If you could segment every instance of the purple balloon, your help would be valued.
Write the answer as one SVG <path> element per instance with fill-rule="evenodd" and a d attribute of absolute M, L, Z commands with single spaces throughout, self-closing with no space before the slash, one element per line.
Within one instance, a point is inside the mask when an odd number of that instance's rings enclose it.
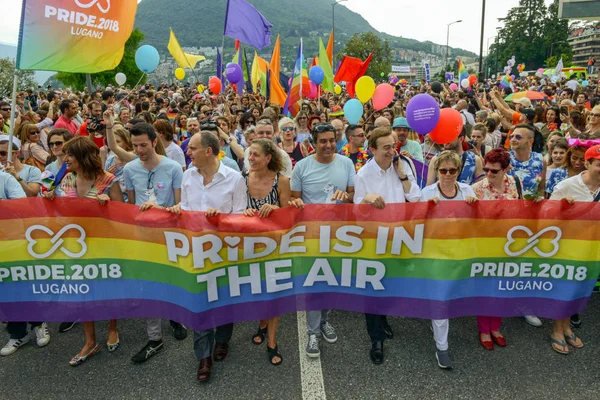
<path fill-rule="evenodd" d="M 432 131 L 438 123 L 440 116 L 440 108 L 438 102 L 431 96 L 427 94 L 419 94 L 411 99 L 408 104 L 406 110 L 406 117 L 411 129 L 420 134 L 426 134 Z"/>
<path fill-rule="evenodd" d="M 240 82 L 242 78 L 242 72 L 241 67 L 237 64 L 229 64 L 226 69 L 225 72 L 228 81 L 235 84 L 236 83 Z"/>

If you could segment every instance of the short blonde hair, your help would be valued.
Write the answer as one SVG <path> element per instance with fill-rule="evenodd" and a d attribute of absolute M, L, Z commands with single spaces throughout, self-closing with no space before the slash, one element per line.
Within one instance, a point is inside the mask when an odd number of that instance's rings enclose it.
<path fill-rule="evenodd" d="M 282 127 L 287 124 L 292 124 L 295 129 L 296 126 L 295 121 L 288 117 L 283 117 L 278 123 L 279 130 L 281 130 Z"/>
<path fill-rule="evenodd" d="M 455 151 L 445 150 L 438 155 L 435 161 L 434 167 L 436 174 L 442 163 L 447 162 L 452 162 L 458 170 L 462 167 L 462 162 L 460 157 Z"/>

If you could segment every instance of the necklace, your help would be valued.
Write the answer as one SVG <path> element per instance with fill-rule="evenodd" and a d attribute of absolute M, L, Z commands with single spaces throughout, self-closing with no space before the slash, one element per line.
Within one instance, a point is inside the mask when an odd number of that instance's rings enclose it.
<path fill-rule="evenodd" d="M 458 188 L 455 182 L 455 185 L 454 183 L 455 194 L 452 196 L 447 195 L 442 189 L 440 183 L 438 183 L 438 189 L 440 193 L 444 198 L 448 199 L 452 199 L 456 197 L 458 193 Z"/>

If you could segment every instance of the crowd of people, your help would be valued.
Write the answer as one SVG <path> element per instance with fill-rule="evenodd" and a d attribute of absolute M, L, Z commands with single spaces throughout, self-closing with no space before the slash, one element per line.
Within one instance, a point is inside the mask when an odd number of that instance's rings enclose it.
<path fill-rule="evenodd" d="M 139 206 L 140 212 L 157 208 L 178 215 L 190 211 L 204 211 L 208 217 L 228 213 L 242 214 L 250 218 L 270 218 L 272 211 L 285 206 L 301 208 L 306 204 L 366 203 L 380 210 L 390 203 L 457 201 L 471 203 L 481 200 L 563 200 L 569 203 L 598 201 L 600 197 L 600 85 L 569 87 L 564 79 L 555 83 L 531 76 L 503 89 L 493 80 L 482 82 L 470 89 L 453 91 L 447 83 L 438 94 L 423 80 L 420 85 L 397 85 L 394 101 L 384 110 L 375 110 L 366 102 L 361 122 L 348 125 L 342 109 L 349 95 L 324 94 L 318 101 L 305 101 L 295 119 L 283 114 L 280 107 L 269 104 L 263 96 L 252 94 L 239 95 L 230 88 L 218 95 L 198 91 L 193 86 L 149 85 L 133 91 L 109 87 L 95 92 L 64 90 L 30 91 L 18 94 L 14 142 L 0 136 L 0 199 L 42 196 L 50 202 L 58 196 L 94 199 L 103 205 L 113 200 Z M 406 105 L 418 93 L 430 93 L 442 107 L 452 107 L 460 112 L 464 125 L 459 137 L 443 145 L 413 131 L 405 115 Z M 197 380 L 209 380 L 213 361 L 226 359 L 234 327 L 233 323 L 193 333 L 194 350 L 199 363 Z M 0 355 L 9 356 L 33 338 L 41 348 L 50 342 L 50 332 L 45 322 L 8 322 L 9 340 Z M 307 311 L 307 357 L 320 357 L 320 339 L 332 344 L 339 338 L 328 318 L 329 310 Z M 584 345 L 573 329 L 582 323 L 578 315 L 553 323 L 551 349 L 565 355 Z M 384 362 L 384 341 L 394 335 L 385 315 L 365 314 L 366 324 L 372 343 L 370 357 L 376 365 Z M 258 323 L 257 333 L 248 341 L 257 346 L 265 343 L 269 360 L 274 366 L 284 362 L 277 344 L 278 316 Z M 506 346 L 499 317 L 477 316 L 480 344 L 487 350 Z M 432 320 L 432 330 L 436 345 L 435 355 L 439 368 L 452 368 L 448 339 L 449 320 Z M 147 319 L 148 342 L 131 360 L 143 363 L 163 349 L 161 319 Z M 85 344 L 69 363 L 76 367 L 100 351 L 93 322 L 83 322 Z M 106 345 L 109 352 L 119 349 L 118 321 L 110 320 Z M 514 91 L 530 90 L 545 95 L 543 100 L 532 101 L 526 97 L 510 102 L 503 99 Z M 0 101 L 0 132 L 9 133 L 11 104 Z M 172 333 L 178 341 L 187 338 L 187 327 L 171 320 Z M 533 326 L 543 325 L 538 316 L 523 316 Z M 58 331 L 68 332 L 75 323 L 63 322 Z M 428 164 L 427 176 L 414 165 Z"/>

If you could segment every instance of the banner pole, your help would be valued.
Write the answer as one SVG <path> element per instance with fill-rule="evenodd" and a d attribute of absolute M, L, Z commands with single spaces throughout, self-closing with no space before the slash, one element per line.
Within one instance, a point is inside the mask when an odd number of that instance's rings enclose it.
<path fill-rule="evenodd" d="M 18 80 L 18 71 L 15 65 L 13 83 L 12 98 L 11 107 L 10 122 L 9 139 L 9 143 L 8 148 L 9 148 L 7 161 L 9 164 L 12 160 L 12 153 L 13 155 L 12 149 L 14 133 L 15 125 L 14 127 L 15 122 L 16 104 L 16 96 Z"/>

